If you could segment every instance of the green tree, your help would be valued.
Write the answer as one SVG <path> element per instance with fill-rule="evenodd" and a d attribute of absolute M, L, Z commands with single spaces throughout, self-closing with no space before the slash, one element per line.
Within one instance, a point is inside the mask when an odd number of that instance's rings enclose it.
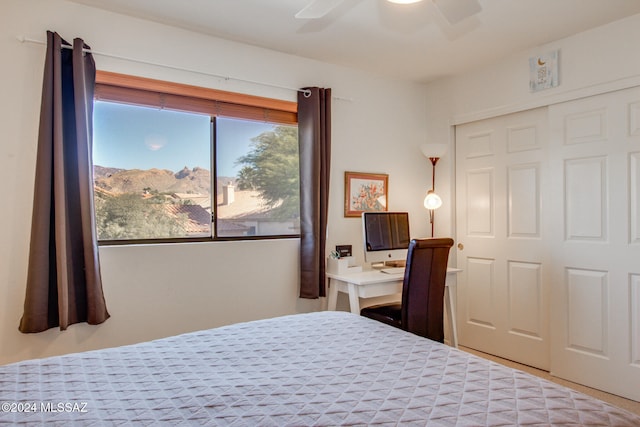
<path fill-rule="evenodd" d="M 238 188 L 243 189 L 254 189 L 258 191 L 261 197 L 272 210 L 270 215 L 274 218 L 299 218 L 299 166 L 298 133 L 296 127 L 286 126 L 278 126 L 272 131 L 265 132 L 252 139 L 252 151 L 237 160 L 237 164 L 244 165 L 238 175 Z"/>
<path fill-rule="evenodd" d="M 185 215 L 173 216 L 166 211 L 162 202 L 156 198 L 144 199 L 137 194 L 126 193 L 116 196 L 100 196 L 96 198 L 96 222 L 99 240 L 139 239 L 185 237 L 185 226 L 187 219 Z"/>

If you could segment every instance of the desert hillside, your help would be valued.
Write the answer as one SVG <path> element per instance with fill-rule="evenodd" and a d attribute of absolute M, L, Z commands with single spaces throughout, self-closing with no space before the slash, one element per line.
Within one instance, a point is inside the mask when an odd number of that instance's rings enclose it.
<path fill-rule="evenodd" d="M 211 175 L 208 170 L 197 167 L 190 169 L 186 167 L 175 173 L 169 170 L 153 169 L 144 170 L 136 169 L 131 170 L 105 167 L 94 165 L 94 176 L 95 186 L 112 194 L 135 193 L 141 193 L 145 191 L 164 193 L 175 193 L 208 194 L 210 190 Z M 235 181 L 235 178 L 220 178 L 217 182 L 224 182 Z"/>

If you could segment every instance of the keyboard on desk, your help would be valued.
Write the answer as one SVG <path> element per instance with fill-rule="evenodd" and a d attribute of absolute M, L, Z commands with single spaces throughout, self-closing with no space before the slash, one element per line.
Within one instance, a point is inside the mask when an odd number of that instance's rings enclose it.
<path fill-rule="evenodd" d="M 382 273 L 389 274 L 403 274 L 405 270 L 405 268 L 403 267 L 385 267 L 387 268 L 383 268 L 380 270 Z"/>

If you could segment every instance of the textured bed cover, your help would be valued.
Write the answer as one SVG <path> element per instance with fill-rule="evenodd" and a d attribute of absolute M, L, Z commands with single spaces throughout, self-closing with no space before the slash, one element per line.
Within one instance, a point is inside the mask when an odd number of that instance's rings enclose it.
<path fill-rule="evenodd" d="M 244 323 L 128 346 L 16 363 L 0 367 L 0 424 L 95 425 L 232 425 L 236 426 L 379 425 L 441 425 L 464 426 L 563 425 L 640 426 L 639 416 L 553 383 L 353 314 L 341 312 L 318 312 Z"/>

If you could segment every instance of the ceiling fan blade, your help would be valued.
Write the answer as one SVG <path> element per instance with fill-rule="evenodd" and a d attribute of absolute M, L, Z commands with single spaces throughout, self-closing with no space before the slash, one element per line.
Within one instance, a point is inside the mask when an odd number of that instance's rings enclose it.
<path fill-rule="evenodd" d="M 477 0 L 433 0 L 434 3 L 448 22 L 453 25 L 471 16 L 480 12 L 483 9 Z"/>
<path fill-rule="evenodd" d="M 344 0 L 312 0 L 309 4 L 297 13 L 295 14 L 295 18 L 302 19 L 317 19 L 321 18 L 330 12 Z"/>

